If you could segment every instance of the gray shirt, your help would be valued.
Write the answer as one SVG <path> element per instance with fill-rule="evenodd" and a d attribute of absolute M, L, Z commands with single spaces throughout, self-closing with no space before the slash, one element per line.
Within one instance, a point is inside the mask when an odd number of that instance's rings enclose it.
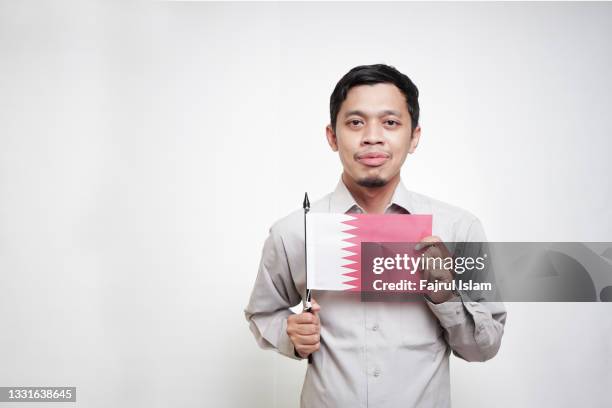
<path fill-rule="evenodd" d="M 461 292 L 461 300 L 435 304 L 424 299 L 420 302 L 361 302 L 360 293 L 335 291 L 313 291 L 313 296 L 322 308 L 319 313 L 321 328 L 320 349 L 313 354 L 313 364 L 308 365 L 301 396 L 301 407 L 323 408 L 328 407 L 450 407 L 449 353 L 468 361 L 484 361 L 493 357 L 499 349 L 506 319 L 503 303 L 488 301 L 485 295 Z M 303 210 L 297 210 L 273 224 L 264 246 L 258 273 L 245 315 L 257 342 L 263 349 L 273 349 L 290 358 L 299 359 L 286 330 L 288 316 L 293 313 L 290 308 L 300 303 L 305 292 Z M 432 232 L 446 242 L 481 242 L 486 240 L 482 226 L 476 217 L 463 210 L 407 190 L 400 181 L 385 213 L 433 214 Z M 310 211 L 319 212 L 348 213 L 363 212 L 341 180 L 334 191 L 312 205 Z"/>

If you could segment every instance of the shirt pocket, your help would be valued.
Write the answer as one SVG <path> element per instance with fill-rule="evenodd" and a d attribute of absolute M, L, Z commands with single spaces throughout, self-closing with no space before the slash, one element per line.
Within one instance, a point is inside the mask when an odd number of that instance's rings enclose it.
<path fill-rule="evenodd" d="M 447 344 L 444 338 L 444 330 L 440 325 L 437 319 L 424 302 L 406 302 L 402 303 L 396 303 L 394 307 L 390 308 L 392 317 L 397 323 L 395 326 L 397 331 L 393 334 L 398 340 L 397 347 L 405 349 L 419 350 L 436 354 L 441 350 L 446 349 Z"/>

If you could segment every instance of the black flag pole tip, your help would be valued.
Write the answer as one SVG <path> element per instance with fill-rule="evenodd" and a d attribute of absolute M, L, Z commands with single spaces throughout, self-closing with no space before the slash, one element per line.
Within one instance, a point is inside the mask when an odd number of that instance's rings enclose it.
<path fill-rule="evenodd" d="M 308 273 L 306 235 L 307 229 L 306 222 L 307 214 L 310 208 L 310 204 L 307 192 L 306 191 L 304 198 L 303 204 L 304 214 L 304 248 L 305 254 L 304 259 L 305 263 L 304 267 L 305 272 L 306 284 L 308 281 L 307 275 Z M 306 290 L 306 298 L 304 304 L 304 312 L 312 312 L 311 291 L 308 287 Z M 311 353 L 308 357 L 308 364 L 313 364 L 313 357 Z"/>

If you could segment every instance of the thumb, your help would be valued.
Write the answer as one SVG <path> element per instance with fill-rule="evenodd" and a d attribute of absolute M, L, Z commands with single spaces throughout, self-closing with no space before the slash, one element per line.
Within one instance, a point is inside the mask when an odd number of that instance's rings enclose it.
<path fill-rule="evenodd" d="M 311 301 L 312 307 L 311 311 L 316 314 L 320 311 L 321 307 L 320 306 L 312 296 Z"/>

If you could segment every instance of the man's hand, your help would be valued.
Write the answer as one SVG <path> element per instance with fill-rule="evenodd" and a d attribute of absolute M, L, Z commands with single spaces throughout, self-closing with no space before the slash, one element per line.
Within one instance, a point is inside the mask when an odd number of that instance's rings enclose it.
<path fill-rule="evenodd" d="M 419 250 L 424 249 L 425 258 L 443 258 L 452 257 L 452 256 L 440 238 L 436 236 L 429 236 L 422 239 L 415 249 Z M 453 269 L 431 269 L 423 268 L 423 278 L 429 282 L 452 282 L 454 275 Z M 441 290 L 436 292 L 429 292 L 428 296 L 431 301 L 436 304 L 445 302 L 455 297 L 456 295 L 452 290 Z M 439 262 L 434 263 L 439 265 Z"/>
<path fill-rule="evenodd" d="M 312 312 L 304 312 L 297 314 L 290 315 L 287 320 L 287 332 L 299 356 L 306 358 L 320 347 L 320 322 L 318 314 L 320 307 L 318 303 L 312 297 Z"/>

